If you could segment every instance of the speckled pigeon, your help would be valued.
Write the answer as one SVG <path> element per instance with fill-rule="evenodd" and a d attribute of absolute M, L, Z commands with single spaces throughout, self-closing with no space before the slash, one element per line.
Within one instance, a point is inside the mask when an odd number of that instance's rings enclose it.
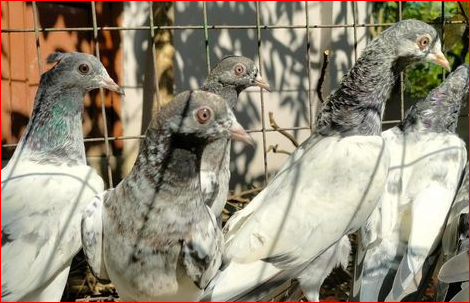
<path fill-rule="evenodd" d="M 81 247 L 80 236 L 80 226 L 81 212 L 92 197 L 103 190 L 103 182 L 94 169 L 86 165 L 85 150 L 83 141 L 82 124 L 83 98 L 90 90 L 104 88 L 123 93 L 122 89 L 111 79 L 102 64 L 94 56 L 81 53 L 53 53 L 46 58 L 48 63 L 56 63 L 54 67 L 41 76 L 38 90 L 35 98 L 32 116 L 11 160 L 1 173 L 2 213 L 1 227 L 2 251 L 1 265 L 2 283 L 2 301 L 60 301 L 65 286 L 72 259 Z"/>
<path fill-rule="evenodd" d="M 240 93 L 247 88 L 251 86 L 258 86 L 269 91 L 270 89 L 269 84 L 259 75 L 258 68 L 252 60 L 242 56 L 227 56 L 211 70 L 201 89 L 215 93 L 222 97 L 229 105 L 233 109 L 236 105 Z M 201 166 L 201 182 L 205 203 L 210 206 L 216 216 L 220 226 L 222 221 L 222 212 L 227 200 L 229 186 L 230 172 L 230 155 L 231 141 L 226 139 L 221 139 L 210 143 L 204 150 Z"/>
<path fill-rule="evenodd" d="M 377 204 L 384 188 L 389 165 L 389 156 L 381 135 L 381 114 L 383 106 L 399 74 L 407 66 L 418 61 L 431 61 L 448 67 L 448 63 L 440 49 L 441 45 L 436 31 L 430 26 L 417 20 L 407 20 L 398 23 L 384 31 L 368 44 L 353 68 L 344 76 L 337 90 L 330 95 L 320 112 L 316 130 L 292 155 L 264 189 L 243 209 L 237 212 L 227 223 L 224 229 L 226 240 L 226 257 L 230 262 L 207 289 L 204 299 L 219 301 L 242 299 L 244 294 L 278 274 L 288 277 L 302 277 L 300 284 L 309 300 L 318 300 L 318 288 L 331 269 L 332 265 L 340 263 L 349 255 L 349 245 L 344 236 L 360 228 Z M 301 274 L 302 270 L 309 270 L 309 266 L 316 268 L 320 274 L 310 277 Z M 251 275 L 244 274 L 244 268 L 250 268 Z M 324 258 L 324 253 L 332 257 Z"/>
<path fill-rule="evenodd" d="M 86 257 L 95 275 L 113 282 L 121 299 L 125 301 L 195 301 L 220 267 L 223 250 L 223 237 L 212 210 L 204 203 L 200 179 L 200 163 L 203 152 L 209 142 L 229 137 L 249 143 L 251 138 L 236 120 L 231 110 L 220 96 L 206 91 L 188 91 L 177 95 L 174 100 L 160 110 L 151 123 L 141 144 L 138 157 L 130 174 L 123 179 L 114 190 L 110 190 L 95 197 L 85 211 L 82 221 L 82 240 Z"/>
<path fill-rule="evenodd" d="M 467 162 L 460 187 L 450 211 L 444 233 L 442 239 L 442 250 L 444 263 L 440 269 L 438 277 L 440 282 L 436 288 L 436 301 L 442 301 L 462 302 L 467 300 L 469 296 L 469 200 L 469 167 Z"/>
<path fill-rule="evenodd" d="M 361 243 L 356 262 L 356 278 L 354 289 L 355 299 L 362 301 L 399 301 L 419 288 L 425 260 L 433 251 L 439 243 L 446 218 L 459 185 L 460 177 L 465 166 L 467 155 L 465 144 L 455 133 L 459 112 L 462 104 L 468 97 L 468 65 L 462 65 L 449 75 L 446 80 L 423 100 L 412 106 L 401 124 L 382 133 L 391 156 L 391 164 L 384 193 L 379 204 L 361 231 Z"/>

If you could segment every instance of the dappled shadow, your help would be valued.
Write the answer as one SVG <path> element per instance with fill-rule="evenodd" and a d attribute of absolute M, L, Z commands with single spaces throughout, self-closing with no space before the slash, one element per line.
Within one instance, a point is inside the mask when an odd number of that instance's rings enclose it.
<path fill-rule="evenodd" d="M 304 127 L 309 125 L 309 116 L 307 68 L 318 70 L 322 63 L 312 60 L 307 67 L 307 32 L 305 28 L 295 29 L 261 29 L 260 49 L 263 63 L 262 74 L 270 82 L 273 93 L 262 92 L 266 108 L 264 114 L 267 118 L 267 111 L 273 108 L 280 108 L 284 115 L 288 115 L 289 123 L 282 123 L 284 127 Z M 175 63 L 175 82 L 176 92 L 200 86 L 207 74 L 207 63 L 205 51 L 204 31 L 200 30 L 175 31 L 175 47 L 177 51 Z M 233 54 L 243 55 L 252 59 L 259 65 L 257 32 L 256 28 L 242 29 L 214 29 L 208 29 L 210 67 L 214 66 L 225 56 Z M 230 189 L 249 187 L 253 184 L 264 184 L 264 172 L 260 171 L 259 149 L 263 149 L 262 140 L 257 140 L 256 148 L 242 146 L 231 149 L 231 172 Z M 248 25 L 255 26 L 257 21 L 256 4 L 252 2 L 207 2 L 207 20 L 209 25 Z M 269 4 L 260 4 L 260 25 L 305 25 L 305 3 L 281 1 Z M 261 119 L 260 96 L 257 89 L 249 89 L 248 92 L 242 93 L 235 111 L 238 120 L 247 129 L 261 129 Z M 175 3 L 175 25 L 199 25 L 203 23 L 203 8 L 201 3 L 193 2 Z M 328 47 L 339 53 L 345 54 L 349 61 L 342 62 L 341 70 L 348 70 L 352 65 L 351 55 L 353 50 L 348 38 L 351 29 L 343 29 L 344 33 L 334 39 Z M 311 34 L 310 57 L 323 52 L 312 30 Z M 333 23 L 341 24 L 346 23 L 346 17 L 350 4 L 344 4 Z M 268 161 L 268 173 L 274 172 L 277 165 Z M 331 67 L 331 79 L 338 77 L 336 67 Z M 313 91 L 317 79 L 313 75 L 311 81 Z M 300 131 L 292 131 L 295 138 L 299 139 Z M 268 137 L 267 145 L 274 144 Z M 259 168 L 253 169 L 253 164 Z M 270 127 L 267 120 L 266 127 Z M 337 84 L 335 79 L 332 84 Z M 325 91 L 325 96 L 330 92 Z"/>

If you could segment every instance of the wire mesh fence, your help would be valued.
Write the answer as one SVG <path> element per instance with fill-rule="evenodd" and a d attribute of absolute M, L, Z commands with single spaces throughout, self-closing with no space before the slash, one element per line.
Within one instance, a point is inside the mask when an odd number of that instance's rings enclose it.
<path fill-rule="evenodd" d="M 267 133 L 280 132 L 312 131 L 316 114 L 321 105 L 319 94 L 328 95 L 330 91 L 322 91 L 322 80 L 315 77 L 312 71 L 312 48 L 316 42 L 312 37 L 312 31 L 319 31 L 331 29 L 351 29 L 353 36 L 352 50 L 355 61 L 360 54 L 358 34 L 358 29 L 383 29 L 393 24 L 393 22 L 376 22 L 370 17 L 371 22 L 359 22 L 358 17 L 358 3 L 354 1 L 347 2 L 346 6 L 353 16 L 351 22 L 343 22 L 324 24 L 312 18 L 308 2 L 302 2 L 305 23 L 299 24 L 268 24 L 262 17 L 262 12 L 265 8 L 262 2 L 251 3 L 255 17 L 248 24 L 211 24 L 211 4 L 203 1 L 192 14 L 200 16 L 200 23 L 180 25 L 162 23 L 155 13 L 156 5 L 161 5 L 148 3 L 148 24 L 137 26 L 124 26 L 119 18 L 113 25 L 102 25 L 103 7 L 98 2 L 92 1 L 81 4 L 88 12 L 88 20 L 82 20 L 86 26 L 64 26 L 57 22 L 47 27 L 41 21 L 48 10 L 40 10 L 36 1 L 22 3 L 23 9 L 32 8 L 32 22 L 24 22 L 23 27 L 14 24 L 8 19 L 11 14 L 9 4 L 2 3 L 2 61 L 11 69 L 12 63 L 9 51 L 4 51 L 4 42 L 14 35 L 34 35 L 34 45 L 27 46 L 35 49 L 38 74 L 45 71 L 42 58 L 46 57 L 44 43 L 41 37 L 51 33 L 86 34 L 90 39 L 92 46 L 89 50 L 100 59 L 103 59 L 103 45 L 107 44 L 103 37 L 111 33 L 120 34 L 130 31 L 146 31 L 153 42 L 159 32 L 166 31 L 177 32 L 200 31 L 204 40 L 202 47 L 193 49 L 194 52 L 203 53 L 207 74 L 216 61 L 210 53 L 215 44 L 211 39 L 211 32 L 223 30 L 255 31 L 256 51 L 257 63 L 261 72 L 266 71 L 263 49 L 265 45 L 264 37 L 269 31 L 285 30 L 290 31 L 297 30 L 305 32 L 304 62 L 306 68 L 307 124 L 289 125 L 279 126 L 268 119 L 268 111 L 265 105 L 271 94 L 259 89 L 260 126 L 248 129 L 249 133 L 260 135 L 259 143 L 263 153 L 261 186 L 269 180 L 269 173 L 272 168 L 267 154 L 274 149 L 267 139 Z M 110 121 L 117 118 L 108 116 L 110 104 L 121 102 L 113 97 L 110 102 L 101 89 L 98 95 L 99 104 L 89 118 L 100 124 L 101 133 L 84 138 L 85 144 L 102 144 L 104 148 L 101 173 L 108 182 L 108 188 L 118 184 L 120 175 L 113 172 L 117 164 L 112 164 L 113 144 L 119 141 L 137 141 L 143 138 L 142 132 L 127 135 L 114 131 L 110 131 Z M 405 86 L 406 76 L 402 74 L 397 86 L 399 105 L 395 109 L 395 115 L 385 115 L 383 122 L 384 127 L 390 127 L 401 121 L 408 106 Z M 439 27 L 445 40 L 445 27 L 458 25 L 465 27 L 465 21 L 446 18 L 449 13 L 449 5 L 442 1 L 439 5 L 440 20 L 423 20 Z M 2 126 L 2 160 L 8 160 L 9 155 L 16 145 L 15 140 L 4 140 L 4 124 Z M 153 59 L 153 75 L 161 75 L 160 67 L 156 59 L 159 51 L 154 43 L 148 43 L 148 47 Z M 163 105 L 159 80 L 151 89 L 156 111 Z M 9 85 L 10 89 L 8 97 L 11 103 L 16 93 L 12 88 L 12 72 L 4 76 L 4 64 L 2 64 L 2 85 Z M 397 21 L 403 19 L 403 13 L 409 3 L 397 2 Z M 324 53 L 321 62 L 314 62 L 326 69 L 319 74 L 323 75 L 328 72 L 328 53 Z M 371 31 L 367 31 L 368 40 L 372 37 Z M 8 41 L 6 48 L 10 47 L 12 42 Z M 123 68 L 115 65 L 115 71 Z M 206 75 L 197 75 L 202 80 Z M 463 118 L 468 118 L 468 114 L 464 114 Z M 174 2 L 166 5 L 175 6 Z M 468 54 L 468 37 L 466 44 Z M 84 51 L 78 47 L 76 51 Z M 127 8 L 123 5 L 121 11 Z M 251 193 L 257 193 L 253 188 Z M 461 41 L 465 41 L 464 34 Z"/>
<path fill-rule="evenodd" d="M 38 68 L 39 74 L 45 70 L 41 59 L 44 51 L 39 36 L 51 32 L 85 32 L 91 35 L 94 46 L 94 54 L 100 59 L 100 44 L 104 32 L 148 31 L 151 37 L 155 37 L 156 32 L 164 30 L 177 31 L 195 30 L 204 32 L 204 49 L 194 51 L 204 52 L 206 61 L 207 73 L 211 69 L 211 63 L 210 50 L 211 46 L 210 31 L 225 29 L 234 30 L 256 30 L 257 55 L 260 71 L 265 70 L 262 53 L 263 43 L 263 35 L 266 31 L 303 29 L 306 33 L 305 65 L 311 67 L 311 50 L 312 44 L 310 32 L 314 29 L 353 28 L 353 46 L 354 58 L 357 59 L 358 51 L 357 28 L 384 28 L 394 23 L 357 23 L 357 2 L 350 2 L 348 7 L 352 12 L 352 22 L 341 24 L 318 24 L 311 19 L 307 3 L 304 4 L 305 24 L 277 25 L 264 24 L 261 17 L 262 3 L 256 1 L 254 8 L 256 17 L 251 24 L 239 25 L 209 24 L 208 19 L 208 10 L 206 2 L 202 3 L 201 10 L 193 13 L 201 15 L 201 24 L 181 25 L 165 25 L 159 24 L 159 20 L 154 18 L 153 5 L 149 5 L 149 25 L 131 27 L 121 26 L 99 26 L 96 3 L 92 1 L 89 5 L 90 19 L 86 22 L 90 25 L 86 27 L 45 27 L 40 25 L 39 21 L 41 17 L 38 11 L 37 2 L 31 1 L 32 9 L 33 27 L 18 28 L 7 26 L 2 26 L 2 40 L 8 35 L 34 33 Z M 318 82 L 312 78 L 311 68 L 307 68 L 308 88 L 307 94 L 308 116 L 309 126 L 293 125 L 276 128 L 270 127 L 266 118 L 265 100 L 269 93 L 259 90 L 260 100 L 260 107 L 261 127 L 247 130 L 252 133 L 260 133 L 263 158 L 264 181 L 268 181 L 268 173 L 270 165 L 267 154 L 269 148 L 266 137 L 268 132 L 311 130 L 314 123 L 315 115 L 320 105 L 318 100 L 313 95 L 318 93 Z M 113 141 L 138 140 L 142 138 L 141 134 L 137 133 L 133 135 L 110 135 L 108 128 L 109 123 L 106 111 L 103 92 L 99 93 L 103 132 L 101 136 L 84 138 L 85 143 L 98 142 L 103 142 L 105 150 L 105 172 L 110 188 L 119 180 L 113 180 L 112 168 L 110 161 L 112 150 L 110 145 Z M 399 119 L 384 119 L 384 125 L 392 125 L 402 120 L 405 110 L 405 100 L 404 79 L 403 74 L 400 79 L 399 90 Z M 157 80 L 153 92 L 157 108 L 161 105 L 159 84 Z M 448 20 L 441 18 L 441 22 L 430 22 L 438 25 L 463 24 L 463 21 Z M 398 2 L 398 20 L 402 19 L 403 4 Z M 154 42 L 148 45 L 154 58 L 157 54 Z M 2 144 L 2 149 L 7 148 L 11 149 L 15 147 L 14 143 Z M 441 2 L 441 9 L 442 17 L 446 13 L 445 3 Z M 154 60 L 154 73 L 158 74 L 158 63 Z M 10 94 L 16 94 L 13 90 Z"/>

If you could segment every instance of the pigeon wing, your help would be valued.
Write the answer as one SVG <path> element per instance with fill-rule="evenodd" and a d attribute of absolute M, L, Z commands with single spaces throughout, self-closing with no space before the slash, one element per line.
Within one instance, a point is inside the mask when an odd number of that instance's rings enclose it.
<path fill-rule="evenodd" d="M 81 233 L 83 249 L 85 255 L 88 263 L 95 277 L 104 280 L 109 280 L 109 279 L 104 262 L 103 253 L 103 204 L 108 192 L 107 190 L 95 196 L 90 202 L 84 210 L 81 225 Z"/>
<path fill-rule="evenodd" d="M 86 201 L 95 194 L 103 190 L 103 182 L 92 168 L 85 166 L 49 166 L 27 161 L 23 161 L 14 167 L 14 173 L 9 168 L 2 171 L 2 293 L 2 299 L 10 301 L 22 300 L 21 295 L 44 288 L 52 278 L 64 271 L 80 248 L 79 228 L 81 212 L 85 206 Z M 59 289 L 58 294 L 58 301 L 64 289 Z M 42 203 L 32 203 L 34 201 Z"/>
<path fill-rule="evenodd" d="M 207 211 L 207 215 L 210 216 L 210 220 L 204 220 L 200 225 L 208 225 L 204 227 L 195 227 L 193 231 L 190 239 L 186 239 L 182 241 L 181 258 L 182 262 L 187 274 L 199 288 L 204 289 L 215 275 L 220 267 L 222 262 L 222 236 L 218 228 L 218 225 L 214 215 L 208 206 L 205 206 Z"/>

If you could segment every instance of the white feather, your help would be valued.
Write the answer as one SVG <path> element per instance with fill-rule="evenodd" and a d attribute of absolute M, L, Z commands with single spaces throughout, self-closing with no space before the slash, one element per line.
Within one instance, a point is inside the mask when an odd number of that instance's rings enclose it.
<path fill-rule="evenodd" d="M 88 263 L 94 275 L 99 278 L 109 280 L 109 279 L 104 262 L 103 253 L 103 225 L 102 221 L 103 215 L 103 206 L 106 194 L 109 190 L 97 195 L 89 202 L 84 211 L 81 223 L 81 233 L 83 249 L 85 255 Z"/>
<path fill-rule="evenodd" d="M 51 295 L 42 297 L 43 300 L 54 301 L 60 300 L 72 259 L 81 247 L 80 234 L 80 223 L 81 213 L 87 201 L 97 193 L 103 190 L 103 181 L 92 168 L 84 165 L 70 166 L 66 164 L 59 166 L 50 165 L 27 161 L 20 161 L 16 163 L 10 163 L 2 172 L 2 243 L 6 234 L 8 239 L 2 246 L 2 300 L 9 301 L 23 300 L 25 295 L 30 300 L 41 300 L 30 294 L 39 294 L 49 285 L 53 285 L 46 291 Z"/>
<path fill-rule="evenodd" d="M 359 276 L 363 275 L 354 283 L 360 283 L 360 286 L 355 285 L 355 295 L 359 295 L 358 300 L 374 301 L 383 300 L 388 293 L 387 300 L 400 300 L 408 294 L 416 290 L 421 278 L 421 272 L 424 261 L 437 244 L 448 212 L 457 188 L 460 175 L 465 165 L 466 151 L 464 142 L 454 135 L 449 133 L 415 132 L 402 133 L 400 129 L 396 127 L 382 133 L 391 155 L 391 165 L 384 194 L 373 216 L 361 231 L 361 236 L 372 240 L 359 250 L 366 249 L 363 267 Z M 370 234 L 378 234 L 375 239 Z"/>
<path fill-rule="evenodd" d="M 224 293 L 225 297 L 211 297 L 216 300 L 237 297 L 244 286 L 234 287 L 230 281 L 238 281 L 237 285 L 249 285 L 250 288 L 270 279 L 284 269 L 289 272 L 290 277 L 297 277 L 300 271 L 317 258 L 328 257 L 328 249 L 337 245 L 343 236 L 356 230 L 362 225 L 375 207 L 383 191 L 389 165 L 389 157 L 382 138 L 377 136 L 325 137 L 313 136 L 299 147 L 264 190 L 246 207 L 231 218 L 225 227 L 226 243 L 226 253 L 231 262 L 222 272 L 212 286 L 213 294 Z M 324 274 L 314 280 L 323 280 L 337 263 L 344 261 L 344 253 L 333 262 L 311 264 L 317 270 L 322 269 Z M 265 271 L 266 264 L 259 260 L 264 260 L 273 264 Z M 263 275 L 246 275 L 250 270 Z"/>

